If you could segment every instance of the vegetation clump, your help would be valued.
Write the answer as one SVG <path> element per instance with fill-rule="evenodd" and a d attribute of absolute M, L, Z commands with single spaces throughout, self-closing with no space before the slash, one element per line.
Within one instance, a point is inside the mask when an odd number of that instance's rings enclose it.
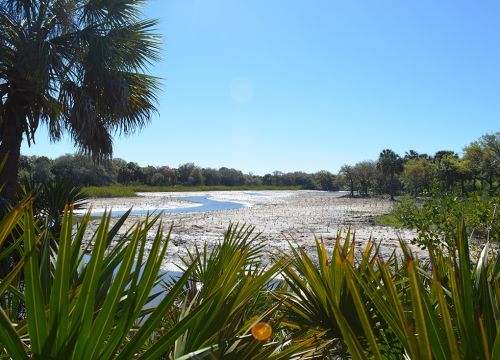
<path fill-rule="evenodd" d="M 464 198 L 460 193 L 452 191 L 440 194 L 436 189 L 433 194 L 418 202 L 409 196 L 403 196 L 393 209 L 390 215 L 377 219 L 389 225 L 403 226 L 417 230 L 417 236 L 412 242 L 422 246 L 426 246 L 431 243 L 440 243 L 445 246 L 451 244 L 454 236 L 455 226 L 459 221 L 464 221 L 474 238 L 498 243 L 500 239 L 500 198 L 496 196 L 490 196 L 486 194 L 473 194 Z"/>

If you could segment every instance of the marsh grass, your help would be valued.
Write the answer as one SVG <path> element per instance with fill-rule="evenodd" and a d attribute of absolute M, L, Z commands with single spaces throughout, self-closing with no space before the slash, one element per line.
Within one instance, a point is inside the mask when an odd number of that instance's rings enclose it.
<path fill-rule="evenodd" d="M 111 186 L 95 187 L 84 187 L 83 190 L 89 197 L 133 197 L 137 196 L 137 192 L 187 192 L 210 191 L 232 191 L 236 190 L 243 191 L 253 191 L 276 190 L 298 190 L 303 189 L 299 186 L 269 186 L 263 185 L 241 186 L 226 186 L 222 185 L 212 186 L 158 186 L 136 185 L 131 186 L 117 185 L 109 185 Z"/>
<path fill-rule="evenodd" d="M 375 218 L 375 224 L 378 225 L 389 226 L 399 228 L 403 228 L 404 224 L 398 217 L 391 213 L 392 214 L 388 214 L 377 216 Z"/>

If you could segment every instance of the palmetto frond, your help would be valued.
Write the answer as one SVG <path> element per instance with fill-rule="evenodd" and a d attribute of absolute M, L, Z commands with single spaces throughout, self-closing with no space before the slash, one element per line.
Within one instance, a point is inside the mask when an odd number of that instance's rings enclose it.
<path fill-rule="evenodd" d="M 128 134 L 145 125 L 155 110 L 159 79 L 146 74 L 148 66 L 159 59 L 160 37 L 153 32 L 157 20 L 143 19 L 140 10 L 143 1 L 131 0 L 88 0 L 58 1 L 52 0 L 28 1 L 0 0 L 0 105 L 14 107 L 28 140 L 34 140 L 34 135 L 41 121 L 47 125 L 52 140 L 58 140 L 65 129 L 83 152 L 98 158 L 106 157 L 112 154 L 112 137 L 115 133 Z M 0 122 L 7 121 L 5 116 L 0 116 Z"/>

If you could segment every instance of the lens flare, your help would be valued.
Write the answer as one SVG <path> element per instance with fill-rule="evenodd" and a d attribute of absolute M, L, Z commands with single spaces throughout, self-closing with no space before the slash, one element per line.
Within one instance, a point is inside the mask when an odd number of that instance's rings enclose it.
<path fill-rule="evenodd" d="M 272 334 L 272 327 L 268 324 L 264 322 L 260 322 L 258 323 L 252 327 L 252 333 L 253 337 L 257 340 L 262 341 L 266 340 L 270 338 Z"/>

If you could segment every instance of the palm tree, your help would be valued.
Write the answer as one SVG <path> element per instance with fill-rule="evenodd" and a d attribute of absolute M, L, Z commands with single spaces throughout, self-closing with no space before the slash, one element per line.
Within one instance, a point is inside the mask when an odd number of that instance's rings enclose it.
<path fill-rule="evenodd" d="M 402 158 L 393 151 L 389 149 L 384 149 L 380 154 L 377 163 L 377 168 L 379 168 L 386 177 L 389 177 L 389 188 L 391 200 L 394 200 L 394 182 L 395 176 L 403 171 L 403 162 Z"/>
<path fill-rule="evenodd" d="M 64 132 L 68 133 L 81 152 L 98 160 L 112 156 L 112 136 L 116 134 L 128 134 L 145 125 L 155 110 L 156 94 L 159 83 L 158 79 L 146 74 L 148 65 L 158 60 L 160 39 L 154 31 L 157 20 L 141 19 L 141 0 L 0 0 L 0 160 L 7 156 L 4 170 L 0 175 L 0 183 L 5 185 L 1 194 L 3 198 L 12 199 L 16 185 L 21 143 L 25 139 L 30 146 L 35 140 L 35 135 L 40 124 L 46 125 L 51 140 L 58 141 Z"/>

